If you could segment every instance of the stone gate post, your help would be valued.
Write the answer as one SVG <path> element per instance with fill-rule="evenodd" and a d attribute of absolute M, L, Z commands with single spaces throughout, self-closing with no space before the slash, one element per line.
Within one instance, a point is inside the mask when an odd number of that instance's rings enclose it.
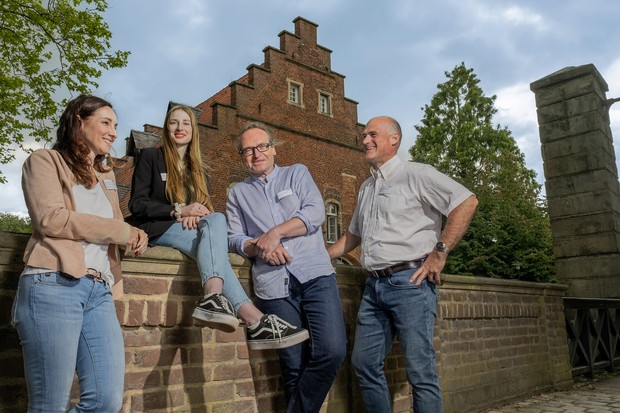
<path fill-rule="evenodd" d="M 620 298 L 620 188 L 608 112 L 610 101 L 605 97 L 609 87 L 593 64 L 574 67 L 567 67 L 530 84 L 530 88 L 535 95 L 545 178 L 545 185 L 553 237 L 553 246 L 558 280 L 569 285 L 567 296 L 610 298 Z"/>

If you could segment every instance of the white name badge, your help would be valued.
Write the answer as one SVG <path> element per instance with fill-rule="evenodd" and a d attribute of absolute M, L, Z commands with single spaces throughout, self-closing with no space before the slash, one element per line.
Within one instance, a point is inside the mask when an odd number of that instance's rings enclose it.
<path fill-rule="evenodd" d="M 167 179 L 167 173 L 160 173 L 161 177 L 161 180 L 165 182 Z"/>
<path fill-rule="evenodd" d="M 291 189 L 287 189 L 277 193 L 276 196 L 278 200 L 279 201 L 284 198 L 293 194 L 292 190 Z"/>
<path fill-rule="evenodd" d="M 117 187 L 116 182 L 115 182 L 112 180 L 104 179 L 104 186 L 109 190 L 117 190 Z"/>
<path fill-rule="evenodd" d="M 392 189 L 390 186 L 384 185 L 380 187 L 379 190 L 378 194 L 381 195 L 388 195 L 392 193 Z"/>

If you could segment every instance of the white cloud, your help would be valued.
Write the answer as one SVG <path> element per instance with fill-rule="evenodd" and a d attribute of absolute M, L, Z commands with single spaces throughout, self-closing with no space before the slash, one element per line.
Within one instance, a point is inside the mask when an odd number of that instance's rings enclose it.
<path fill-rule="evenodd" d="M 14 162 L 6 165 L 2 165 L 0 168 L 7 179 L 7 183 L 0 185 L 2 192 L 2 212 L 7 212 L 23 216 L 27 215 L 27 211 L 21 187 L 21 168 L 28 154 L 21 150 L 16 150 L 15 154 L 16 158 Z"/>
<path fill-rule="evenodd" d="M 201 28 L 209 24 L 210 20 L 205 1 L 200 0 L 183 0 L 185 1 L 172 3 L 177 7 L 174 11 L 174 15 L 179 16 L 183 22 L 186 22 L 190 29 Z M 181 28 L 184 26 L 175 25 L 175 29 Z"/>
<path fill-rule="evenodd" d="M 544 31 L 546 27 L 543 17 L 540 15 L 523 8 L 515 6 L 512 6 L 507 9 L 502 11 L 500 14 L 501 20 L 518 25 L 524 25 L 533 27 L 537 30 Z"/>
<path fill-rule="evenodd" d="M 503 6 L 503 3 L 480 1 L 478 2 L 464 2 L 463 6 L 472 12 L 470 17 L 482 23 L 506 27 L 506 24 L 513 26 L 526 26 L 534 29 L 538 31 L 545 31 L 547 27 L 545 20 L 541 14 L 526 8 L 514 5 Z M 470 6 L 474 3 L 474 7 Z M 477 26 L 475 23 L 473 26 Z"/>
<path fill-rule="evenodd" d="M 521 128 L 528 129 L 533 127 L 537 128 L 536 108 L 534 95 L 530 90 L 529 84 L 525 83 L 518 83 L 518 84 L 506 86 L 498 90 L 495 94 L 497 98 L 494 106 L 498 109 L 497 116 L 500 123 L 511 128 L 516 125 Z"/>
<path fill-rule="evenodd" d="M 534 94 L 529 90 L 529 84 L 523 83 L 519 83 L 501 88 L 495 93 L 497 96 L 495 106 L 498 110 L 495 121 L 510 130 L 519 148 L 525 157 L 527 167 L 536 171 L 538 181 L 542 183 L 544 179 L 541 154 L 540 150 L 541 146 L 538 131 L 538 125 L 536 113 L 536 107 Z"/>

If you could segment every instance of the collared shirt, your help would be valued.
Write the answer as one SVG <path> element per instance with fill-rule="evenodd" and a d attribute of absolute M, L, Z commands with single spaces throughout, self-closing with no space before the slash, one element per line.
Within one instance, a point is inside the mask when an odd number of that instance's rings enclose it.
<path fill-rule="evenodd" d="M 274 299 L 288 296 L 289 272 L 302 283 L 321 276 L 332 274 L 334 270 L 324 244 L 321 228 L 325 218 L 325 206 L 319 191 L 306 166 L 299 164 L 288 167 L 276 167 L 264 180 L 251 176 L 234 186 L 229 192 L 226 209 L 228 221 L 229 250 L 246 257 L 243 247 L 247 241 L 259 237 L 275 226 L 294 218 L 302 220 L 307 229 L 307 233 L 301 236 L 283 239 L 280 242 L 292 257 L 291 263 L 287 265 L 273 266 L 255 256 L 252 271 L 255 294 L 262 299 Z"/>
<path fill-rule="evenodd" d="M 378 270 L 402 262 L 420 258 L 431 251 L 437 241 L 441 231 L 442 215 L 447 215 L 456 207 L 473 194 L 460 184 L 428 165 L 402 161 L 395 156 L 376 170 L 371 168 L 371 176 L 361 186 L 358 195 L 357 205 L 348 231 L 361 238 L 361 265 L 368 270 Z"/>

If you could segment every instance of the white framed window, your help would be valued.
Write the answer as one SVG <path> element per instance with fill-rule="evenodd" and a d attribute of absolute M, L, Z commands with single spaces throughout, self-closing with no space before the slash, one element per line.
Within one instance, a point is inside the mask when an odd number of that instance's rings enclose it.
<path fill-rule="evenodd" d="M 322 114 L 331 116 L 332 112 L 331 103 L 331 95 L 323 92 L 319 92 L 318 97 L 318 112 Z"/>
<path fill-rule="evenodd" d="M 339 206 L 334 203 L 328 203 L 326 206 L 326 242 L 333 244 L 338 240 L 339 236 Z"/>
<path fill-rule="evenodd" d="M 296 105 L 303 106 L 303 88 L 302 84 L 289 80 L 288 81 L 288 102 Z"/>

